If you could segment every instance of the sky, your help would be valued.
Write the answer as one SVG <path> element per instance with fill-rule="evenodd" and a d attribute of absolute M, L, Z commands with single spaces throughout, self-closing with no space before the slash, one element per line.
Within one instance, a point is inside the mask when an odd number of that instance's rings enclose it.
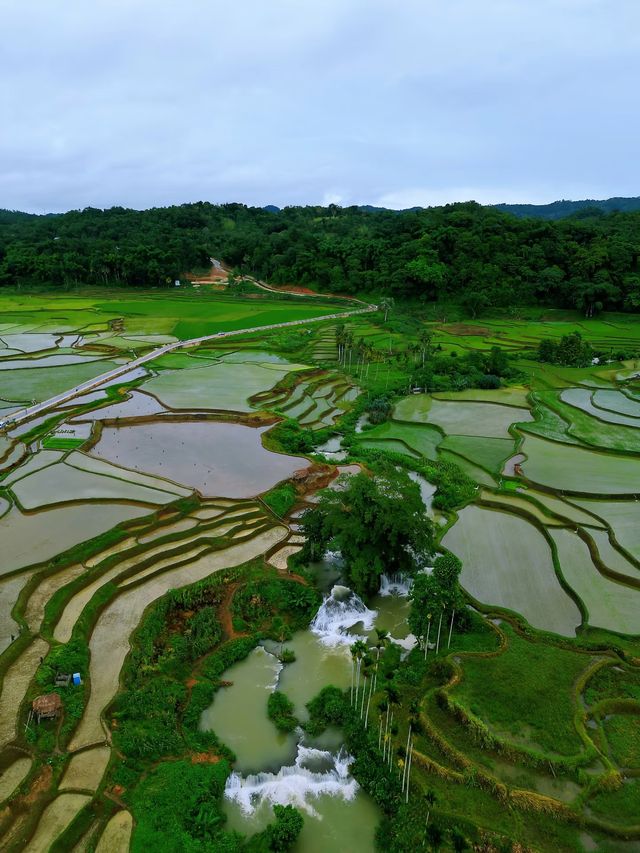
<path fill-rule="evenodd" d="M 118 205 L 139 208 L 203 200 L 219 203 L 237 201 L 252 205 L 367 204 L 398 208 L 476 199 L 479 203 L 529 202 L 639 195 L 640 0 L 99 0 L 0 0 L 0 207 L 38 212 Z"/>

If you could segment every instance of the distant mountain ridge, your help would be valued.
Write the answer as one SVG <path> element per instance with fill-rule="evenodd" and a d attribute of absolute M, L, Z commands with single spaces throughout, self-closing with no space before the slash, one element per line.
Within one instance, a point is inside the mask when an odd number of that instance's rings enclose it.
<path fill-rule="evenodd" d="M 537 218 L 549 220 L 557 220 L 578 214 L 584 211 L 585 215 L 595 215 L 599 213 L 626 212 L 640 211 L 640 196 L 638 197 L 614 197 L 602 200 L 589 199 L 579 200 L 560 200 L 545 204 L 506 204 L 484 205 L 521 218 Z M 388 211 L 392 209 L 370 205 L 359 205 L 358 209 L 364 212 L 371 213 Z M 274 205 L 266 205 L 263 209 L 270 212 L 276 213 L 280 212 L 280 208 Z M 416 211 L 429 208 L 415 206 L 394 212 Z"/>
<path fill-rule="evenodd" d="M 551 220 L 561 219 L 585 211 L 592 213 L 599 211 L 603 213 L 622 212 L 632 212 L 640 210 L 640 197 L 613 197 L 608 199 L 600 200 L 589 199 L 573 201 L 569 200 L 560 200 L 547 204 L 502 204 L 490 205 L 499 210 L 521 218 L 530 217 Z"/>

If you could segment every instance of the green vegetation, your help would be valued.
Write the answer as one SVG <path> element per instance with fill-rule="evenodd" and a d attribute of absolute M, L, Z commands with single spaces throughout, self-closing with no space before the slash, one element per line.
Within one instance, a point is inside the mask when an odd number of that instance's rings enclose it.
<path fill-rule="evenodd" d="M 150 370 L 38 419 L 3 440 L 0 627 L 9 646 L 1 657 L 0 772 L 12 766 L 18 749 L 30 755 L 31 770 L 0 821 L 27 844 L 41 837 L 49 806 L 80 809 L 53 843 L 53 852 L 94 845 L 115 809 L 133 821 L 132 849 L 267 851 L 305 845 L 300 813 L 280 806 L 240 834 L 226 821 L 222 795 L 231 770 L 251 774 L 292 761 L 298 724 L 312 736 L 340 728 L 362 791 L 353 806 L 333 800 L 330 808 L 381 817 L 376 846 L 397 853 L 423 849 L 580 850 L 586 837 L 602 851 L 637 843 L 640 688 L 637 437 L 640 422 L 636 316 L 610 313 L 596 319 L 600 303 L 625 307 L 630 284 L 619 259 L 609 272 L 620 296 L 592 292 L 609 260 L 578 275 L 563 239 L 576 236 L 576 223 L 561 225 L 553 263 L 564 264 L 564 285 L 545 289 L 538 235 L 505 229 L 484 235 L 498 253 L 508 237 L 522 273 L 501 308 L 502 296 L 479 267 L 465 273 L 461 233 L 478 236 L 473 205 L 447 211 L 385 215 L 318 210 L 312 227 L 299 211 L 261 212 L 224 208 L 228 242 L 242 235 L 244 261 L 209 243 L 216 229 L 200 231 L 206 250 L 238 267 L 224 296 L 209 288 L 64 295 L 70 279 L 53 295 L 2 293 L 7 386 L 48 389 L 65 370 L 72 386 L 84 372 L 187 334 L 330 312 L 326 303 L 265 294 L 237 278 L 262 262 L 251 217 L 279 226 L 277 239 L 290 251 L 271 260 L 275 277 L 302 266 L 312 280 L 316 234 L 330 235 L 321 264 L 332 263 L 330 289 L 349 279 L 366 294 L 388 288 L 377 314 L 236 338 L 161 358 Z M 381 572 L 413 574 L 412 601 L 376 598 L 376 633 L 354 639 L 352 679 L 344 655 L 322 650 L 321 666 L 307 666 L 319 640 L 306 629 L 322 601 L 317 586 L 334 581 L 334 566 L 304 564 L 327 550 L 340 550 L 347 564 L 339 580 L 368 596 L 378 591 Z M 203 470 L 206 457 L 194 440 L 199 429 L 228 428 L 233 443 L 209 442 L 239 470 L 256 465 L 233 436 L 236 420 L 257 439 L 267 476 L 246 501 L 206 497 L 148 474 L 180 479 Z M 115 469 L 70 440 L 54 434 L 67 420 L 101 416 L 138 421 L 139 444 L 112 461 L 140 469 Z M 345 464 L 360 463 L 364 473 L 333 483 L 319 498 L 281 480 L 272 451 L 311 458 L 330 439 L 323 464 L 342 449 Z M 283 759 L 250 766 L 230 733 L 209 720 L 227 704 L 236 730 L 241 712 L 277 744 Z M 282 523 L 298 500 L 311 507 L 302 522 L 308 541 L 295 557 L 296 575 L 256 560 L 233 568 L 256 553 L 286 557 L 304 544 Z M 451 245 L 441 288 L 426 286 L 423 250 L 436 239 L 443 248 L 446 221 Z M 32 698 L 55 690 L 63 696 L 63 719 L 23 728 Z M 395 275 L 374 280 L 368 273 L 390 261 L 399 227 L 431 225 L 427 242 L 405 233 Z M 620 238 L 624 224 L 585 220 L 580 251 L 601 250 L 612 228 Z M 358 221 L 364 243 L 386 220 L 367 271 L 349 230 Z M 257 702 L 238 703 L 234 692 L 247 672 L 265 677 Z M 163 383 L 186 414 L 161 413 L 147 391 Z M 306 707 L 297 678 L 307 667 L 323 690 Z M 229 481 L 212 465 L 201 494 L 222 494 Z M 114 501 L 141 498 L 164 482 L 155 510 Z M 95 775 L 69 794 L 67 784 L 84 761 Z M 55 684 L 57 672 L 81 671 L 83 684 L 63 688 Z M 336 244 L 354 248 L 347 270 L 333 257 Z M 160 420 L 165 419 L 172 439 L 158 446 Z M 408 654 L 401 646 L 409 629 L 419 642 Z M 402 783 L 412 743 L 409 794 Z M 287 664 L 273 693 L 277 659 Z M 40 245 L 44 268 L 54 240 Z M 464 297 L 479 276 L 479 298 Z M 310 251 L 300 257 L 289 249 L 302 242 Z M 107 729 L 112 750 L 96 746 Z M 94 215 L 106 225 L 114 212 Z"/>
<path fill-rule="evenodd" d="M 503 625 L 509 644 L 507 651 L 496 657 L 466 658 L 464 666 L 464 675 L 460 685 L 452 691 L 452 696 L 464 704 L 470 712 L 481 719 L 497 733 L 506 737 L 525 738 L 549 754 L 576 755 L 583 747 L 574 725 L 573 684 L 589 663 L 589 657 L 548 645 L 543 646 L 520 637 L 507 625 Z M 549 701 L 548 693 L 540 688 L 540 684 L 553 684 L 553 701 Z"/>
<path fill-rule="evenodd" d="M 250 208 L 239 204 L 215 205 L 200 203 L 141 211 L 114 208 L 104 211 L 91 208 L 57 215 L 32 216 L 4 211 L 0 218 L 0 283 L 13 286 L 26 284 L 69 288 L 78 285 L 166 286 L 190 269 L 207 268 L 210 256 L 219 257 L 240 273 L 252 273 L 276 283 L 296 282 L 338 292 L 371 292 L 383 284 L 389 294 L 430 300 L 457 297 L 473 317 L 490 307 L 540 303 L 576 307 L 590 317 L 602 308 L 635 308 L 640 300 L 639 280 L 634 265 L 640 222 L 639 213 L 587 214 L 554 222 L 520 219 L 493 208 L 470 203 L 401 212 L 356 208 L 288 207 L 281 211 Z"/>
<path fill-rule="evenodd" d="M 281 518 L 285 517 L 294 505 L 297 499 L 297 494 L 294 487 L 291 483 L 285 483 L 276 487 L 263 495 L 263 500 L 275 514 Z"/>
<path fill-rule="evenodd" d="M 425 514 L 418 486 L 403 472 L 390 467 L 373 477 L 360 474 L 350 478 L 343 488 L 324 491 L 316 507 L 306 511 L 303 517 L 303 528 L 307 539 L 303 555 L 318 559 L 330 547 L 340 551 L 345 561 L 346 576 L 353 589 L 360 593 L 371 594 L 377 590 L 381 573 L 387 572 L 403 572 L 414 574 L 421 562 L 433 549 L 433 531 L 431 523 Z"/>
<path fill-rule="evenodd" d="M 132 788 L 126 797 L 136 820 L 131 850 L 141 850 L 153 845 L 176 851 L 215 849 L 234 851 L 288 850 L 300 831 L 302 818 L 292 809 L 275 809 L 275 823 L 250 839 L 225 830 L 221 802 L 233 755 L 212 733 L 198 730 L 199 715 L 220 685 L 220 677 L 231 664 L 248 656 L 263 632 L 277 634 L 306 624 L 318 601 L 316 591 L 274 576 L 259 560 L 234 572 L 240 583 L 233 602 L 237 612 L 241 613 L 249 636 L 229 641 L 225 636 L 219 617 L 226 585 L 219 576 L 167 594 L 150 609 L 136 635 L 132 651 L 126 663 L 124 688 L 111 712 L 115 723 L 114 742 L 123 758 L 112 768 L 113 780 Z M 269 701 L 269 715 L 282 731 L 290 731 L 298 723 L 291 715 L 292 707 L 283 694 L 272 694 L 278 697 Z M 200 763 L 188 760 L 190 752 L 211 755 L 213 760 Z M 196 664 L 199 674 L 189 694 L 185 685 Z M 142 768 L 148 768 L 140 784 L 133 784 Z M 159 759 L 168 757 L 173 759 L 156 765 Z"/>
<path fill-rule="evenodd" d="M 292 732 L 298 725 L 298 721 L 294 714 L 294 705 L 283 692 L 276 690 L 269 695 L 267 706 L 267 712 L 269 717 L 274 723 L 277 729 L 282 732 Z"/>

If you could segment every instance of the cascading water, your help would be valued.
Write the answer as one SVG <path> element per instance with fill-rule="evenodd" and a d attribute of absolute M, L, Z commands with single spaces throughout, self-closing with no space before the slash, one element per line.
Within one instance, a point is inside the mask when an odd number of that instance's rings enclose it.
<path fill-rule="evenodd" d="M 383 574 L 380 579 L 380 584 L 379 595 L 383 597 L 391 596 L 408 597 L 413 582 L 411 577 L 402 573 L 396 573 L 391 575 Z"/>
<path fill-rule="evenodd" d="M 380 587 L 376 604 L 378 615 L 375 627 L 387 629 L 389 640 L 402 648 L 405 652 L 409 652 L 416 644 L 416 637 L 407 631 L 407 618 L 409 611 L 409 604 L 407 600 L 414 580 L 410 576 L 400 573 L 390 575 L 382 574 L 380 581 Z"/>
<path fill-rule="evenodd" d="M 277 773 L 263 772 L 243 777 L 235 771 L 228 779 L 225 789 L 226 798 L 238 804 L 245 815 L 253 815 L 265 801 L 271 805 L 293 805 L 313 816 L 318 816 L 308 799 L 325 795 L 338 796 L 347 801 L 353 800 L 359 787 L 356 781 L 349 773 L 349 768 L 354 759 L 342 747 L 337 754 L 304 746 L 300 743 L 294 765 L 281 767 Z"/>
<path fill-rule="evenodd" d="M 347 630 L 362 622 L 364 632 L 370 632 L 373 628 L 376 615 L 376 611 L 369 609 L 358 595 L 347 587 L 339 585 L 335 585 L 328 596 L 327 595 L 310 625 L 310 629 L 320 640 L 324 645 L 331 646 L 351 644 L 356 638 Z"/>

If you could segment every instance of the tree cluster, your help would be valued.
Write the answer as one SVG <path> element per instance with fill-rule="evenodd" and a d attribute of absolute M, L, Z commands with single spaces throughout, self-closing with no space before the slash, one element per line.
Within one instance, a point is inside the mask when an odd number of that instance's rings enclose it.
<path fill-rule="evenodd" d="M 118 207 L 105 210 L 91 209 L 41 217 L 0 210 L 0 285 L 72 286 L 79 284 L 162 286 L 189 270 L 207 265 L 210 256 L 220 258 L 240 274 L 251 274 L 278 284 L 296 283 L 336 292 L 377 292 L 427 300 L 462 302 L 474 316 L 486 308 L 538 303 L 580 309 L 589 317 L 601 309 L 636 310 L 640 305 L 640 212 L 608 213 L 588 210 L 559 221 L 522 218 L 474 202 L 398 212 L 350 207 L 291 207 L 281 210 L 201 203 L 139 211 Z"/>
<path fill-rule="evenodd" d="M 545 338 L 541 339 L 538 348 L 538 357 L 540 361 L 564 366 L 577 367 L 582 367 L 590 365 L 594 356 L 594 351 L 589 342 L 583 340 L 580 332 L 574 332 L 567 335 L 562 336 L 559 342 Z"/>
<path fill-rule="evenodd" d="M 330 548 L 340 551 L 344 560 L 346 578 L 352 588 L 359 594 L 370 595 L 378 591 L 381 574 L 400 572 L 413 575 L 433 548 L 434 537 L 432 524 L 426 515 L 419 488 L 404 471 L 390 468 L 371 477 L 362 473 L 348 478 L 341 488 L 325 490 L 321 495 L 318 504 L 303 515 L 302 524 L 307 541 L 304 548 L 305 557 L 318 559 Z"/>
<path fill-rule="evenodd" d="M 469 388 L 491 389 L 500 387 L 503 379 L 514 379 L 518 373 L 510 366 L 507 353 L 498 346 L 493 346 L 489 352 L 485 353 L 480 350 L 473 350 L 461 357 L 454 351 L 448 354 L 440 352 L 433 355 L 425 364 L 414 369 L 412 373 L 413 384 L 428 392 L 460 391 Z"/>

